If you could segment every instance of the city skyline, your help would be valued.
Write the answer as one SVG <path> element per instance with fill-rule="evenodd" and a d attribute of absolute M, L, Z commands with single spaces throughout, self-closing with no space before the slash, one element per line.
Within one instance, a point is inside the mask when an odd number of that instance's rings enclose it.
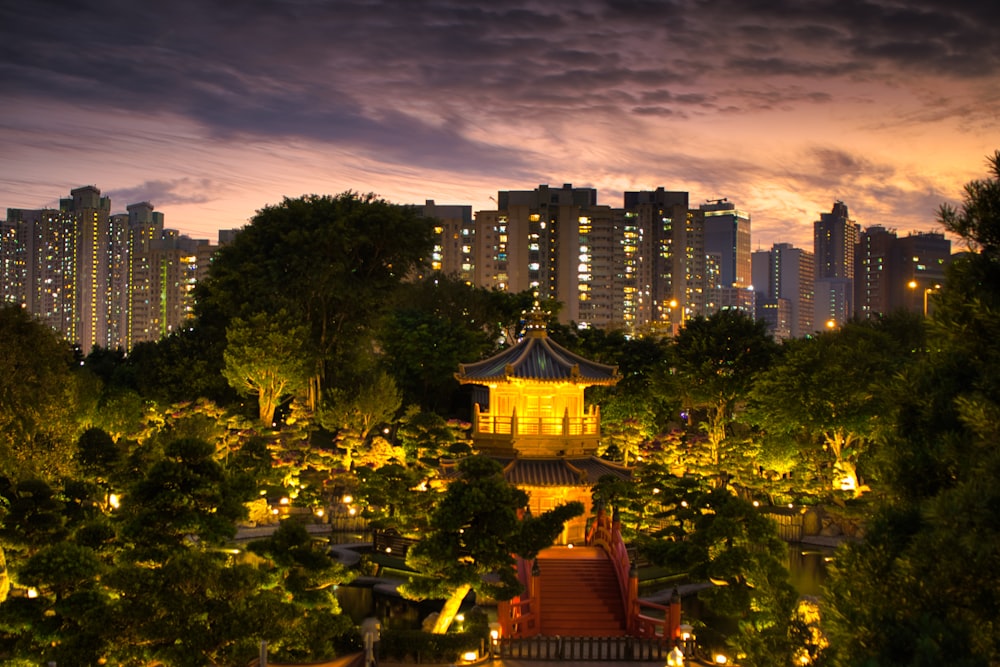
<path fill-rule="evenodd" d="M 153 8 L 98 0 L 76 10 L 48 2 L 0 6 L 6 105 L 0 113 L 0 208 L 58 207 L 58 197 L 73 188 L 96 184 L 118 212 L 131 203 L 148 201 L 167 216 L 169 226 L 194 237 L 216 239 L 218 230 L 243 226 L 262 207 L 307 193 L 373 192 L 398 204 L 468 204 L 476 211 L 493 209 L 497 191 L 571 184 L 598 189 L 598 203 L 621 207 L 624 191 L 664 188 L 691 192 L 691 203 L 726 197 L 752 216 L 754 250 L 784 242 L 810 249 L 813 223 L 840 199 L 859 223 L 912 231 L 938 231 L 933 214 L 942 202 L 960 202 L 964 183 L 979 177 L 1000 136 L 997 36 L 1000 10 L 985 3 L 839 3 L 832 5 L 768 2 L 747 10 L 741 3 L 591 2 L 262 3 L 252 10 L 215 1 Z"/>

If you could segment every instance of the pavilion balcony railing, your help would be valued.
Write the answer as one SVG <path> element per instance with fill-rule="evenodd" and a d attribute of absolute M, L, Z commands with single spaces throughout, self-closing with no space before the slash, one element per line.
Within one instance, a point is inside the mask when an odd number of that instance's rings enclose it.
<path fill-rule="evenodd" d="M 571 418 L 520 417 L 514 416 L 501 417 L 484 413 L 479 415 L 474 424 L 474 431 L 478 434 L 559 436 L 599 435 L 599 419 L 595 417 Z"/>

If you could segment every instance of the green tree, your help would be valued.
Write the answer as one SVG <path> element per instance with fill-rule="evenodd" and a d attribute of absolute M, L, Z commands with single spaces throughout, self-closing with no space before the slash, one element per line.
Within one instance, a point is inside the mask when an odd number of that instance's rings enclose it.
<path fill-rule="evenodd" d="M 313 363 L 307 351 L 307 330 L 303 327 L 292 326 L 286 314 L 282 312 L 273 317 L 263 313 L 254 314 L 247 321 L 236 317 L 227 330 L 223 374 L 233 388 L 244 394 L 253 394 L 257 396 L 260 422 L 266 426 L 272 426 L 276 409 L 284 398 L 306 388 Z"/>
<path fill-rule="evenodd" d="M 167 444 L 163 458 L 153 464 L 145 474 L 124 494 L 120 510 L 123 523 L 122 534 L 132 545 L 137 559 L 162 557 L 193 541 L 201 544 L 222 545 L 236 533 L 235 523 L 247 515 L 244 503 L 253 497 L 253 489 L 246 478 L 229 474 L 214 458 L 215 450 L 211 444 L 198 439 L 180 439 Z"/>
<path fill-rule="evenodd" d="M 940 217 L 947 230 L 961 235 L 977 251 L 953 260 L 942 289 L 936 294 L 926 354 L 901 374 L 893 405 L 893 426 L 874 460 L 884 492 L 862 543 L 842 546 L 829 580 L 824 619 L 830 635 L 833 665 L 907 665 L 942 664 L 983 667 L 1000 663 L 1000 532 L 996 519 L 1000 457 L 996 445 L 1000 432 L 1000 250 L 1000 155 L 999 151 L 990 159 L 991 178 L 969 184 L 961 210 L 943 206 Z"/>
<path fill-rule="evenodd" d="M 111 621 L 112 598 L 99 581 L 108 568 L 93 550 L 70 542 L 58 542 L 42 549 L 26 561 L 19 570 L 18 579 L 22 585 L 31 587 L 38 596 L 17 604 L 11 615 L 20 615 L 20 621 L 30 628 L 18 650 L 24 654 L 40 656 L 58 664 L 98 664 L 106 649 L 108 625 Z"/>
<path fill-rule="evenodd" d="M 225 331 L 236 316 L 247 320 L 255 314 L 285 311 L 308 328 L 308 348 L 314 352 L 309 396 L 311 409 L 317 408 L 324 387 L 348 387 L 354 381 L 354 369 L 372 355 L 373 327 L 383 313 L 392 291 L 429 257 L 433 239 L 433 222 L 418 215 L 415 208 L 391 204 L 375 196 L 346 192 L 336 197 L 309 195 L 261 209 L 233 241 L 218 251 L 206 279 L 196 287 L 198 327 L 211 332 Z"/>
<path fill-rule="evenodd" d="M 453 375 L 460 363 L 478 360 L 493 352 L 502 334 L 502 313 L 495 310 L 499 300 L 488 290 L 471 286 L 456 278 L 434 273 L 420 280 L 402 285 L 395 294 L 389 311 L 379 327 L 378 337 L 382 366 L 396 378 L 406 404 L 416 404 L 427 410 L 434 410 L 445 413 L 454 409 L 454 397 L 460 387 Z"/>
<path fill-rule="evenodd" d="M 674 339 L 672 365 L 665 379 L 669 390 L 682 398 L 683 404 L 705 435 L 704 450 L 707 472 L 715 475 L 717 484 L 725 486 L 737 468 L 743 464 L 733 452 L 727 457 L 726 439 L 731 434 L 737 409 L 748 395 L 757 375 L 769 367 L 777 348 L 763 321 L 756 321 L 741 311 L 729 309 L 716 312 L 707 318 L 699 316 L 689 321 Z"/>
<path fill-rule="evenodd" d="M 795 438 L 806 447 L 820 446 L 830 456 L 833 473 L 828 481 L 832 488 L 845 490 L 857 495 L 867 488 L 858 477 L 858 462 L 885 429 L 891 395 L 885 386 L 912 358 L 913 351 L 904 347 L 878 323 L 849 323 L 839 330 L 787 343 L 785 355 L 771 369 L 757 378 L 750 403 L 751 418 L 764 430 L 764 440 L 772 436 L 780 447 L 785 437 Z M 899 315 L 918 330 L 923 322 Z"/>
<path fill-rule="evenodd" d="M 394 530 L 404 537 L 417 538 L 427 529 L 430 514 L 438 498 L 437 492 L 430 490 L 430 468 L 408 467 L 395 462 L 375 468 L 359 468 L 357 472 L 359 482 L 355 500 L 364 507 L 363 514 L 375 529 Z"/>
<path fill-rule="evenodd" d="M 79 427 L 77 411 L 77 379 L 72 371 L 73 357 L 70 346 L 58 338 L 57 334 L 18 306 L 8 305 L 0 308 L 0 380 L 0 475 L 18 479 L 37 477 L 52 480 L 72 473 L 72 453 Z"/>
<path fill-rule="evenodd" d="M 602 405 L 601 418 L 601 446 L 599 452 L 602 456 L 607 456 L 627 466 L 635 463 L 639 457 L 644 445 L 655 435 L 655 414 L 648 402 L 634 396 L 614 396 L 610 401 Z"/>
<path fill-rule="evenodd" d="M 445 602 L 432 631 L 437 634 L 446 632 L 467 594 L 473 590 L 496 599 L 510 599 L 521 591 L 514 570 L 514 554 L 529 559 L 551 543 L 562 529 L 565 521 L 580 514 L 583 508 L 579 502 L 564 504 L 539 516 L 519 519 L 518 512 L 527 506 L 528 495 L 505 481 L 500 464 L 488 457 L 474 456 L 463 459 L 459 465 L 460 477 L 450 483 L 430 515 L 429 526 L 419 542 L 408 551 L 406 563 L 419 574 L 410 579 L 400 590 L 406 595 L 418 598 L 443 597 Z"/>
<path fill-rule="evenodd" d="M 342 453 L 343 469 L 350 470 L 356 458 L 363 455 L 372 444 L 373 429 L 391 423 L 402 404 L 402 397 L 393 378 L 385 372 L 378 371 L 352 389 L 335 389 L 330 391 L 318 416 L 320 424 L 336 436 L 337 444 Z"/>
<path fill-rule="evenodd" d="M 640 547 L 652 562 L 686 573 L 692 580 L 713 583 L 711 587 L 697 594 L 704 607 L 699 639 L 708 646 L 727 647 L 741 665 L 761 667 L 792 664 L 792 660 L 808 649 L 809 637 L 796 612 L 797 595 L 789 582 L 782 558 L 787 547 L 778 537 L 774 523 L 750 504 L 724 489 L 712 489 L 694 484 L 688 479 L 665 476 L 658 481 L 663 510 L 658 514 L 664 528 L 641 540 Z"/>
<path fill-rule="evenodd" d="M 412 405 L 404 413 L 397 424 L 396 437 L 406 452 L 409 461 L 421 463 L 426 466 L 437 466 L 441 458 L 460 458 L 472 453 L 472 446 L 468 436 L 469 424 L 453 420 L 447 420 L 436 413 L 423 411 Z"/>

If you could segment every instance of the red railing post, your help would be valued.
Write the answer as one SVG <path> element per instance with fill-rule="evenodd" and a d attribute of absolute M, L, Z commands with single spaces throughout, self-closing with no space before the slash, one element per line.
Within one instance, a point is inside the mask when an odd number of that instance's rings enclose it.
<path fill-rule="evenodd" d="M 635 636 L 640 636 L 639 617 L 638 580 L 638 569 L 634 564 L 630 566 L 629 576 L 627 616 L 627 628 L 630 635 Z"/>
<path fill-rule="evenodd" d="M 671 595 L 667 617 L 667 625 L 664 629 L 664 640 L 672 642 L 680 637 L 681 607 L 681 597 L 676 587 Z"/>

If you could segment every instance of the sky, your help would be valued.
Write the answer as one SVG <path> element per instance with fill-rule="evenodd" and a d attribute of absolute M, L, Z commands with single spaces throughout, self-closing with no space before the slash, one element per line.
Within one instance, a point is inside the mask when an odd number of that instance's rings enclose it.
<path fill-rule="evenodd" d="M 198 238 L 216 239 L 218 230 L 243 227 L 260 208 L 306 194 L 375 193 L 395 203 L 465 204 L 491 210 L 498 190 L 530 190 L 542 184 L 597 188 L 598 203 L 621 207 L 623 191 L 657 189 L 689 191 L 692 204 L 724 197 L 751 214 L 754 250 L 782 241 L 812 249 L 812 224 L 839 199 L 862 226 L 883 225 L 899 232 L 940 231 L 935 214 L 942 202 L 961 203 L 964 183 L 987 176 L 986 158 L 1000 147 L 1000 3 L 982 0 L 302 0 L 0 0 L 0 209 L 53 207 L 76 186 L 97 185 L 119 213 L 130 203 L 148 201 L 165 214 L 166 226 Z"/>

